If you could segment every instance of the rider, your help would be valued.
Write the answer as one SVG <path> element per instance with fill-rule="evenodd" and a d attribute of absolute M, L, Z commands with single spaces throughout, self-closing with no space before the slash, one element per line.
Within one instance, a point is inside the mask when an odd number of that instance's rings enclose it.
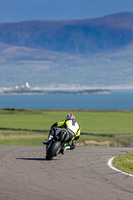
<path fill-rule="evenodd" d="M 80 127 L 78 123 L 77 123 L 73 114 L 69 114 L 68 116 L 67 114 L 66 120 L 65 120 L 61 122 L 57 122 L 52 125 L 51 128 L 48 138 L 45 142 L 42 143 L 44 144 L 48 144 L 53 137 L 55 133 L 55 127 L 64 128 L 66 128 L 68 131 L 70 135 L 70 137 L 68 141 L 68 144 L 64 147 L 62 152 L 60 153 L 64 154 L 64 151 L 70 149 L 68 150 L 73 150 L 75 147 L 75 140 L 78 140 L 80 136 Z"/>

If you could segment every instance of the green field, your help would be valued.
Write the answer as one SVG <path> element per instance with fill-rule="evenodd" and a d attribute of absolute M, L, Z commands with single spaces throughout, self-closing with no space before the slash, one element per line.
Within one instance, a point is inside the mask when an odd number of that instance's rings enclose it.
<path fill-rule="evenodd" d="M 95 111 L 73 110 L 29 110 L 13 109 L 11 110 L 0 110 L 0 145 L 42 145 L 42 141 L 46 139 L 49 132 L 51 126 L 54 122 L 61 121 L 66 118 L 69 113 L 73 113 L 81 127 L 81 135 L 80 139 L 77 144 L 78 146 L 82 141 L 82 145 L 88 145 L 90 140 L 98 142 L 110 141 L 109 146 L 127 146 L 133 144 L 133 112 L 108 111 Z"/>

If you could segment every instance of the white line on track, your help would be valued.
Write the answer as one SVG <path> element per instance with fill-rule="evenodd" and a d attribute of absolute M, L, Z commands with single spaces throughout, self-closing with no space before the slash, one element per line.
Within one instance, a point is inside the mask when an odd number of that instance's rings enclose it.
<path fill-rule="evenodd" d="M 127 175 L 131 177 L 133 177 L 133 175 L 125 172 L 114 167 L 112 163 L 113 163 L 113 159 L 116 157 L 111 157 L 113 158 L 109 159 L 107 165 L 112 169 L 116 171 L 125 175 Z"/>

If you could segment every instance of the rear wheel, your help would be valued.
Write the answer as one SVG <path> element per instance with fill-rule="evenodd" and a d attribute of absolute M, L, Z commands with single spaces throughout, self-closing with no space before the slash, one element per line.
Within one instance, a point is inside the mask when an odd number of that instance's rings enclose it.
<path fill-rule="evenodd" d="M 52 145 L 50 149 L 48 151 L 46 157 L 47 160 L 51 160 L 53 157 L 57 155 L 57 152 L 60 146 L 60 142 L 59 141 L 55 141 Z"/>

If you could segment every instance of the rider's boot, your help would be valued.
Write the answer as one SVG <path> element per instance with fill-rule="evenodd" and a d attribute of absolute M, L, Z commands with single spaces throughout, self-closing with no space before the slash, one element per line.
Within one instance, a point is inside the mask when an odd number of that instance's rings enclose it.
<path fill-rule="evenodd" d="M 63 155 L 66 150 L 70 150 L 70 146 L 65 146 L 64 148 L 63 146 L 60 152 L 62 155 Z"/>
<path fill-rule="evenodd" d="M 46 145 L 52 140 L 53 136 L 51 135 L 49 135 L 48 139 L 44 142 L 42 143 Z"/>

